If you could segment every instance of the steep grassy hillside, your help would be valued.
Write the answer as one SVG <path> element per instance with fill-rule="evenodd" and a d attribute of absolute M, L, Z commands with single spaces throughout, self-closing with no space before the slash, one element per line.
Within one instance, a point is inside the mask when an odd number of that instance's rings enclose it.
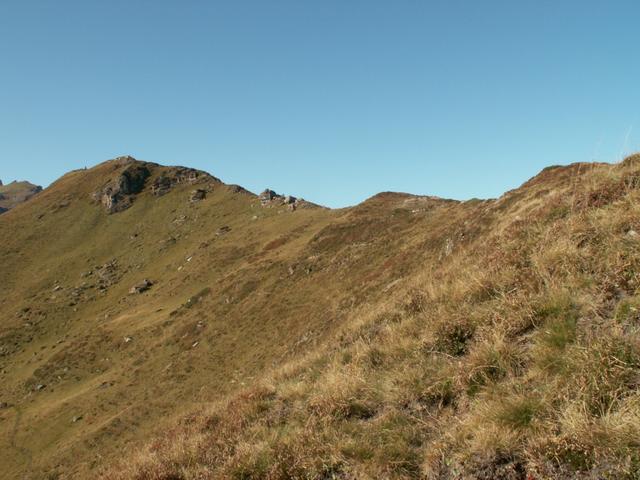
<path fill-rule="evenodd" d="M 549 168 L 519 188 L 495 200 L 461 202 L 383 192 L 351 209 L 330 210 L 270 195 L 259 197 L 201 172 L 122 159 L 70 173 L 35 198 L 0 217 L 0 383 L 1 478 L 92 478 L 100 473 L 105 479 L 296 478 L 638 478 L 640 474 L 640 342 L 639 338 L 640 156 L 617 165 L 585 164 Z"/>
<path fill-rule="evenodd" d="M 173 418 L 253 383 L 267 371 L 327 340 L 359 304 L 379 293 L 395 279 L 421 268 L 411 252 L 420 252 L 424 229 L 443 224 L 449 202 L 403 196 L 400 201 L 410 201 L 433 215 L 411 214 L 406 208 L 390 209 L 382 197 L 353 210 L 333 211 L 302 202 L 287 204 L 280 198 L 264 201 L 236 186 L 228 186 L 202 172 L 153 165 L 124 158 L 66 175 L 31 201 L 3 215 L 0 224 L 1 265 L 0 328 L 0 437 L 7 442 L 0 450 L 0 463 L 7 478 L 42 475 L 84 478 L 97 466 L 121 456 L 124 446 L 139 444 Z M 200 191 L 205 198 L 194 200 L 194 192 Z"/>
<path fill-rule="evenodd" d="M 350 218 L 386 217 L 392 224 L 405 216 L 421 221 L 444 212 L 437 222 L 408 232 L 380 231 L 377 236 L 401 240 L 386 251 L 395 256 L 406 240 L 419 248 L 408 248 L 408 263 L 419 267 L 402 273 L 353 309 L 331 340 L 311 349 L 247 388 L 191 415 L 107 472 L 103 478 L 169 479 L 222 478 L 334 478 L 347 479 L 410 478 L 449 479 L 638 478 L 640 474 L 640 322 L 638 289 L 640 280 L 640 157 L 635 156 L 618 165 L 584 164 L 551 168 L 498 200 L 439 205 L 435 211 L 405 208 L 411 200 L 386 194 L 355 209 Z M 342 236 L 343 247 L 358 245 L 358 239 Z M 373 256 L 368 265 L 385 261 Z M 367 231 L 355 222 L 357 232 Z"/>

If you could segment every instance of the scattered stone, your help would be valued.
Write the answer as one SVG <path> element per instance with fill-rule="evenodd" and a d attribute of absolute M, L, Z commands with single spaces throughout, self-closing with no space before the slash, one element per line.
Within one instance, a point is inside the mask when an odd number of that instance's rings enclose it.
<path fill-rule="evenodd" d="M 81 415 L 77 415 L 79 416 L 74 416 L 72 419 L 72 423 L 75 423 L 83 419 L 83 416 Z"/>
<path fill-rule="evenodd" d="M 40 391 L 44 389 L 45 387 L 46 389 L 46 385 L 44 384 L 38 384 L 35 388 L 36 391 Z"/>
<path fill-rule="evenodd" d="M 95 268 L 96 273 L 98 278 L 98 283 L 97 288 L 100 290 L 105 290 L 109 287 L 114 284 L 119 280 L 120 276 L 118 264 L 115 259 L 101 266 Z"/>
<path fill-rule="evenodd" d="M 637 240 L 640 236 L 635 230 L 631 229 L 627 231 L 625 235 L 627 239 Z"/>
<path fill-rule="evenodd" d="M 200 343 L 197 341 L 192 344 L 192 348 L 198 347 L 196 346 Z"/>
<path fill-rule="evenodd" d="M 150 289 L 153 284 L 154 283 L 147 279 L 144 279 L 142 282 L 134 286 L 129 290 L 129 294 L 139 294 L 144 292 Z"/>
<path fill-rule="evenodd" d="M 129 343 L 134 339 L 131 337 L 128 336 L 124 337 L 124 343 Z"/>
<path fill-rule="evenodd" d="M 62 289 L 63 288 L 59 285 L 56 285 L 53 289 L 54 292 L 56 292 Z"/>

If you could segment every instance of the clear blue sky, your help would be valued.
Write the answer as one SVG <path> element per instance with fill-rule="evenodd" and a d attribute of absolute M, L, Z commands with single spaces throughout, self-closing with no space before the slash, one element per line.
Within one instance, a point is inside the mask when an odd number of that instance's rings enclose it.
<path fill-rule="evenodd" d="M 494 197 L 518 185 L 548 165 L 592 160 L 617 161 L 622 154 L 640 149 L 640 3 L 636 1 L 580 1 L 256 0 L 200 1 L 192 0 L 0 0 L 0 179 L 26 179 L 45 185 L 70 169 L 90 166 L 123 153 L 154 162 L 193 166 L 257 192 L 267 187 L 332 206 L 352 205 L 379 191 L 390 190 L 457 198 Z"/>

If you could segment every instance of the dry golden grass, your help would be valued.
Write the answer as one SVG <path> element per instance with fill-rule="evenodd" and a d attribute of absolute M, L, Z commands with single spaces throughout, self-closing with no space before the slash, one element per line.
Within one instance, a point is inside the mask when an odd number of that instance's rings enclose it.
<path fill-rule="evenodd" d="M 103 479 L 171 480 L 186 479 L 506 479 L 581 478 L 640 479 L 640 234 L 640 192 L 640 156 L 616 165 L 577 165 L 547 169 L 520 188 L 494 201 L 445 204 L 434 211 L 426 224 L 419 223 L 405 211 L 397 210 L 395 196 L 379 196 L 347 218 L 327 225 L 309 241 L 311 256 L 326 259 L 327 281 L 339 283 L 355 270 L 363 286 L 350 289 L 348 314 L 320 341 L 292 351 L 287 360 L 261 372 L 246 386 L 202 408 L 130 455 L 102 470 Z M 381 243 L 374 257 L 360 254 L 360 247 L 375 240 Z M 396 216 L 377 219 L 382 204 Z"/>
<path fill-rule="evenodd" d="M 491 220 L 477 237 L 461 243 L 447 256 L 404 283 L 401 288 L 356 314 L 331 343 L 314 353 L 313 361 L 300 359 L 270 380 L 273 397 L 247 426 L 225 437 L 224 445 L 238 447 L 223 464 L 210 463 L 202 456 L 174 478 L 200 478 L 202 465 L 210 469 L 203 478 L 640 478 L 640 405 L 637 390 L 640 382 L 640 302 L 637 297 L 640 244 L 632 232 L 639 227 L 638 163 L 632 158 L 617 166 L 569 167 L 555 176 L 551 171 L 471 216 L 478 223 Z M 150 479 L 155 467 L 135 462 L 112 470 L 106 477 Z M 293 459 L 275 452 L 297 445 Z M 214 408 L 209 415 L 227 418 L 228 414 Z M 228 466 L 243 459 L 242 471 Z M 291 470 L 289 463 L 306 465 L 302 470 Z M 183 468 L 187 463 L 181 458 L 175 462 Z M 219 436 L 214 428 L 207 435 Z M 210 444 L 205 451 L 218 451 Z"/>

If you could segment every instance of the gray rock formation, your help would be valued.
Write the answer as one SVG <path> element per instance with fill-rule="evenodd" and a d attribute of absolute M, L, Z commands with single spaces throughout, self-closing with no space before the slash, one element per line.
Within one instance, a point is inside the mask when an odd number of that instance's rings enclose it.
<path fill-rule="evenodd" d="M 270 189 L 265 189 L 258 197 L 263 207 L 273 207 L 286 206 L 288 210 L 293 211 L 299 208 L 317 208 L 318 205 L 308 202 L 301 198 L 297 198 L 290 195 L 281 195 Z"/>
<path fill-rule="evenodd" d="M 174 186 L 181 184 L 193 184 L 208 181 L 220 182 L 218 179 L 204 172 L 190 168 L 180 167 L 172 167 L 171 169 L 163 173 L 157 178 L 156 178 L 151 186 L 152 193 L 157 196 L 161 196 L 169 192 Z"/>
<path fill-rule="evenodd" d="M 144 164 L 136 163 L 132 163 L 131 157 L 119 157 L 117 160 L 131 163 L 118 177 L 111 181 L 104 187 L 100 190 L 94 193 L 94 198 L 101 203 L 110 214 L 123 211 L 131 206 L 136 194 L 140 192 L 144 187 L 146 181 L 150 174 L 149 168 Z"/>
<path fill-rule="evenodd" d="M 208 193 L 206 189 L 197 189 L 193 191 L 192 190 L 190 198 L 190 202 L 195 202 L 200 201 L 205 199 Z"/>
<path fill-rule="evenodd" d="M 144 292 L 150 289 L 153 284 L 153 282 L 145 278 L 142 282 L 134 286 L 129 290 L 129 294 L 139 294 Z"/>

